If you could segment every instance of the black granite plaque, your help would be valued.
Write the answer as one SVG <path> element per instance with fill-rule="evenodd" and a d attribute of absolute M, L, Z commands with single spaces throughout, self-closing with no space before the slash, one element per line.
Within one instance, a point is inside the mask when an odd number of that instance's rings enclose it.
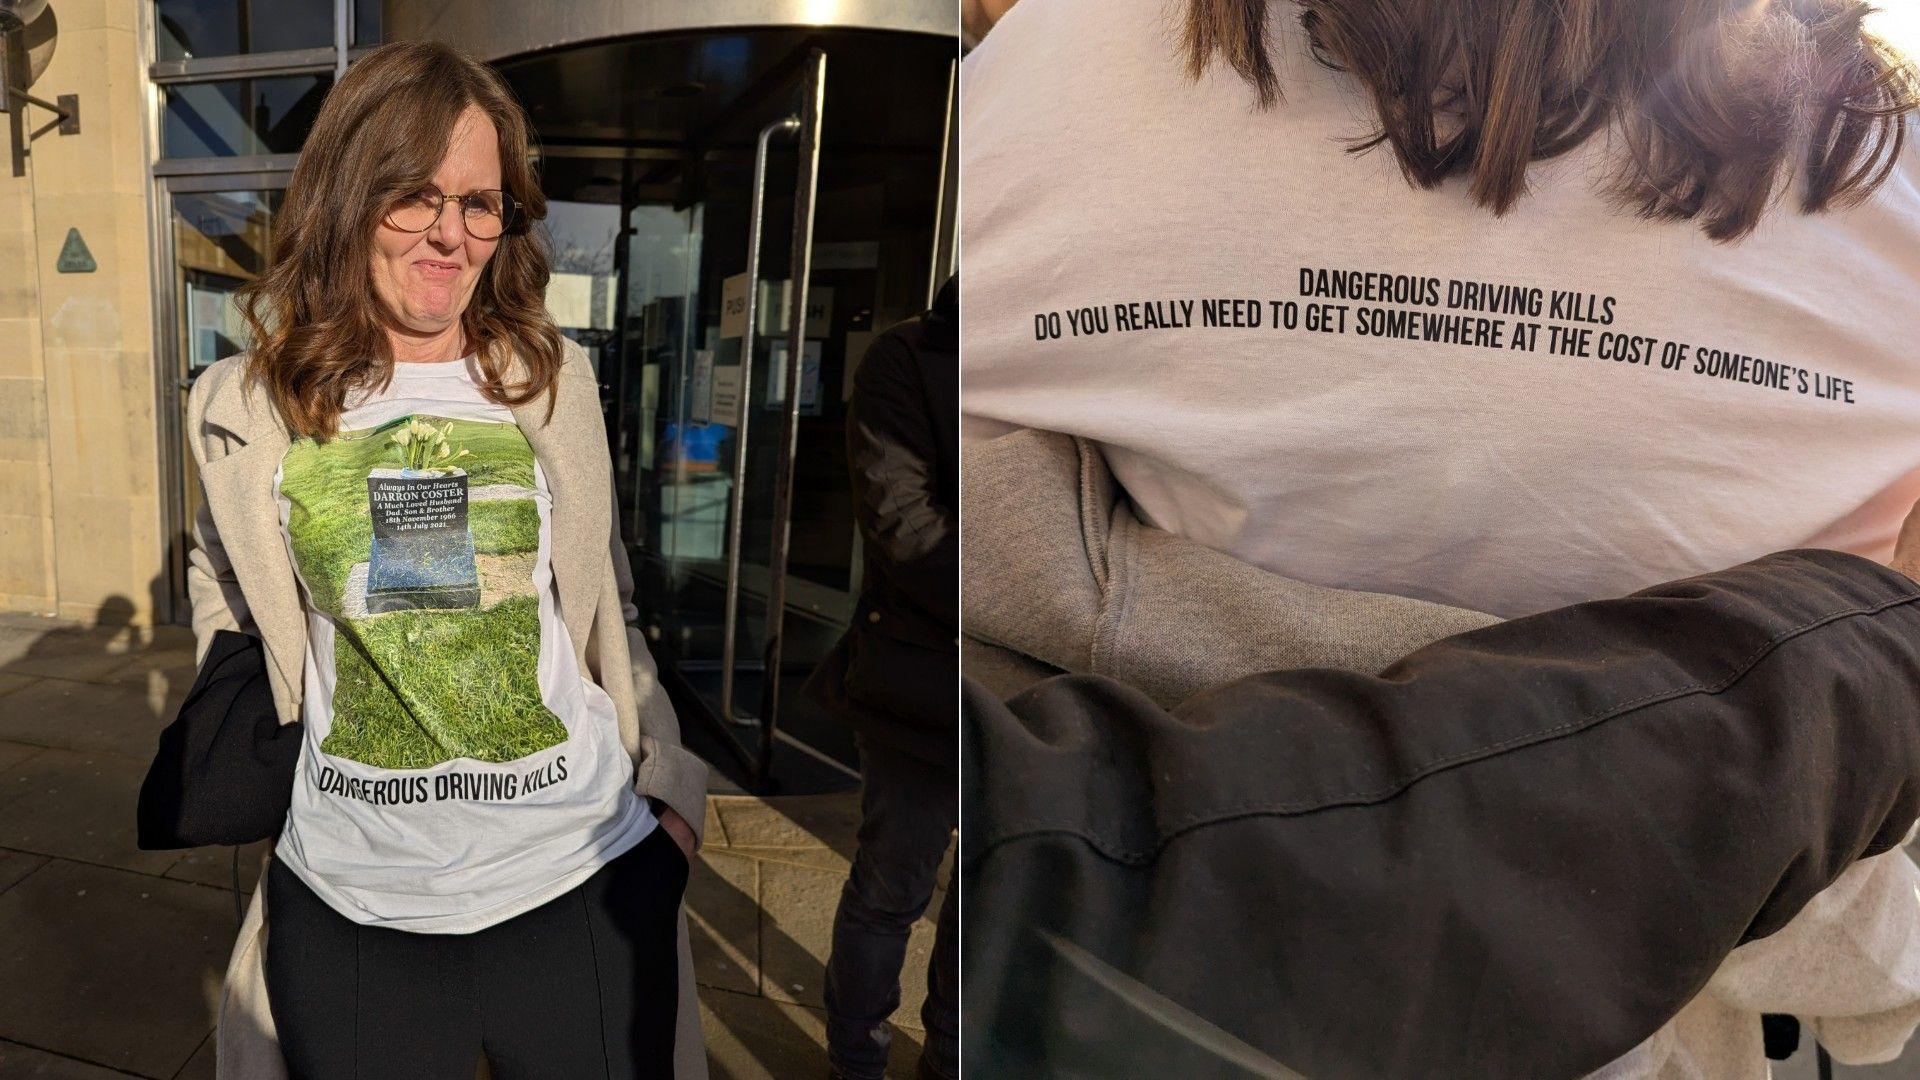
<path fill-rule="evenodd" d="M 469 522 L 469 481 L 465 472 L 419 473 L 396 469 L 378 469 L 369 474 L 367 482 L 373 534 L 365 605 L 370 614 L 421 608 L 447 609 L 478 606 L 480 596 L 473 540 Z"/>

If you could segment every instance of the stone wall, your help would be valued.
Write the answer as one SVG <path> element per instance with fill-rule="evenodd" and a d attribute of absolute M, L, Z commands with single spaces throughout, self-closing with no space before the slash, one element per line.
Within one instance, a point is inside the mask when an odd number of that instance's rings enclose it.
<path fill-rule="evenodd" d="M 149 228 L 149 160 L 144 129 L 149 102 L 137 0 L 53 0 L 58 29 L 52 59 L 31 90 L 45 100 L 72 92 L 80 98 L 81 134 L 65 137 L 51 131 L 32 141 L 27 176 L 18 178 L 0 161 L 0 609 L 48 613 L 71 619 L 147 623 L 167 593 L 163 536 L 163 480 L 160 463 Z M 92 273 L 58 273 L 55 266 L 70 229 L 77 228 L 99 268 Z M 46 124 L 52 114 L 34 107 L 28 114 L 28 130 Z"/>

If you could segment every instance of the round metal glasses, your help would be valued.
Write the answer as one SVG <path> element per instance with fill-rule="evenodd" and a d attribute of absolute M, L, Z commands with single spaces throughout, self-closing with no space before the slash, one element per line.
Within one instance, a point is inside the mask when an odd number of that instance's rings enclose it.
<path fill-rule="evenodd" d="M 447 195 L 431 189 L 423 189 L 395 203 L 385 214 L 385 223 L 398 230 L 411 233 L 425 232 L 438 221 L 446 203 L 452 201 L 460 204 L 462 221 L 466 232 L 476 239 L 489 240 L 498 238 L 513 222 L 518 207 L 511 195 L 500 189 L 484 189 L 461 195 Z"/>

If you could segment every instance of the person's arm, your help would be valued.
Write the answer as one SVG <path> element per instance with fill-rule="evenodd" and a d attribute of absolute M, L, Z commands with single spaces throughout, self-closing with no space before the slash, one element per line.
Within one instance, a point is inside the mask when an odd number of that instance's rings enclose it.
<path fill-rule="evenodd" d="M 943 625 L 958 625 L 959 539 L 954 510 L 939 492 L 938 471 L 941 454 L 954 452 L 941 446 L 910 344 L 898 329 L 883 335 L 870 347 L 855 376 L 855 386 L 849 400 L 846 436 L 856 518 L 864 543 L 882 555 L 878 562 L 890 583 Z"/>
<path fill-rule="evenodd" d="M 963 872 L 969 901 L 965 977 L 971 1062 L 1010 1074 L 1084 1070 L 1106 1051 L 1090 1034 L 1122 1032 L 1136 1064 L 1163 1075 L 1216 1075 L 1247 1054 L 1309 1076 L 1574 1077 L 1605 1065 L 1643 1041 L 1692 998 L 1736 946 L 1775 932 L 1858 859 L 1892 849 L 1920 814 L 1920 591 L 1911 579 L 1866 560 L 1830 552 L 1794 552 L 1615 600 L 1588 603 L 1459 635 L 1417 651 L 1379 676 L 1304 670 L 1252 676 L 1200 695 L 1171 713 L 1138 692 L 1099 677 L 1059 677 L 1007 703 L 969 687 L 964 712 Z"/>
<path fill-rule="evenodd" d="M 1068 672 L 1111 675 L 1171 708 L 1193 694 L 1245 675 L 1294 667 L 1327 667 L 1374 674 L 1423 645 L 1496 622 L 1490 615 L 1411 598 L 1319 586 L 1283 577 L 1140 522 L 1115 482 L 1098 447 L 1087 440 L 1036 429 L 968 443 L 963 452 L 965 561 L 964 628 L 970 640 Z M 1001 655 L 981 650 L 969 655 L 971 672 L 1007 689 L 1019 683 L 1018 673 L 1001 678 L 977 661 Z"/>
<path fill-rule="evenodd" d="M 187 554 L 186 579 L 195 644 L 195 665 L 203 659 L 217 629 L 254 633 L 250 611 L 222 543 L 209 506 L 203 495 L 192 523 L 192 546 Z M 237 360 L 217 364 L 195 380 L 189 393 L 184 438 L 199 470 L 233 447 L 231 435 L 206 423 L 206 405 L 227 377 L 240 377 Z"/>

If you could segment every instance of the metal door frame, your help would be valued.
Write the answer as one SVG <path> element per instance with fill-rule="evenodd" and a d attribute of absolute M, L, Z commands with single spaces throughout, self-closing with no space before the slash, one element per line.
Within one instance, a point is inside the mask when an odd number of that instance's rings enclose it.
<path fill-rule="evenodd" d="M 802 391 L 801 374 L 804 358 L 807 302 L 810 284 L 827 72 L 827 53 L 817 46 L 810 49 L 806 92 L 800 121 L 800 161 L 796 179 L 791 257 L 789 313 L 782 431 L 775 480 L 775 508 L 768 562 L 770 577 L 766 607 L 765 655 L 760 714 L 761 740 L 755 771 L 756 783 L 763 783 L 770 772 L 772 749 L 778 727 L 790 532 Z M 756 282 L 748 281 L 750 293 L 758 288 Z M 737 578 L 729 581 L 729 590 L 737 588 Z"/>
<path fill-rule="evenodd" d="M 196 376 L 182 370 L 186 358 L 181 351 L 180 294 L 176 236 L 173 220 L 173 195 L 196 193 L 285 191 L 292 173 L 274 170 L 258 172 L 230 172 L 184 175 L 157 175 L 153 182 L 153 289 L 157 363 L 156 382 L 160 406 L 159 426 L 162 442 L 161 466 L 164 472 L 162 496 L 166 523 L 167 565 L 169 584 L 165 615 L 155 620 L 183 624 L 191 613 L 185 598 L 185 548 L 174 541 L 191 542 L 192 523 L 187 517 L 185 432 L 182 428 L 183 400 Z"/>
<path fill-rule="evenodd" d="M 822 149 L 827 53 L 818 43 L 808 43 L 801 68 L 802 108 L 799 116 L 785 116 L 764 125 L 758 133 L 750 213 L 746 321 L 741 342 L 741 382 L 735 440 L 735 467 L 729 514 L 719 709 L 702 708 L 698 714 L 728 750 L 748 769 L 754 790 L 764 790 L 771 775 L 773 746 L 778 737 L 780 664 L 800 396 L 799 368 L 804 357 L 806 300 L 811 269 L 817 182 Z M 767 156 L 774 137 L 792 132 L 799 136 L 799 161 L 796 173 L 786 334 L 787 350 L 779 455 L 774 480 L 775 500 L 772 542 L 769 549 L 761 698 L 755 718 L 735 716 L 733 686 L 738 664 L 737 643 L 743 520 L 750 415 L 753 405 L 751 373 L 760 314 L 758 304 Z M 748 747 L 730 727 L 729 721 L 754 723 L 759 729 L 759 747 Z"/>

